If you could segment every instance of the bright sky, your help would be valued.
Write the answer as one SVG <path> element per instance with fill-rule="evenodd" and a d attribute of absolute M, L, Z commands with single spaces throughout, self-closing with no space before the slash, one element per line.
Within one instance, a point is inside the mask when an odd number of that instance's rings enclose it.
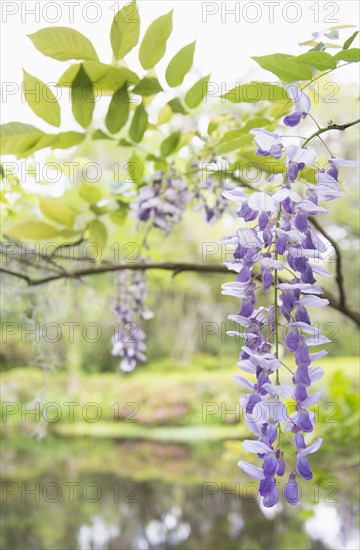
<path fill-rule="evenodd" d="M 251 57 L 277 52 L 300 53 L 306 50 L 296 44 L 311 38 L 311 33 L 342 24 L 356 24 L 359 20 L 359 3 L 355 0 L 343 0 L 336 2 L 305 0 L 294 2 L 284 0 L 274 1 L 221 1 L 177 0 L 157 1 L 139 0 L 138 4 L 142 22 L 141 37 L 152 20 L 174 8 L 174 30 L 168 42 L 166 61 L 158 64 L 158 74 L 162 74 L 170 58 L 184 45 L 196 39 L 197 45 L 193 72 L 183 81 L 185 90 L 199 77 L 211 73 L 211 81 L 219 85 L 232 87 L 239 78 L 256 78 L 273 81 L 271 74 L 259 69 Z M 114 13 L 123 6 L 126 2 L 78 0 L 66 1 L 1 1 L 2 38 L 1 71 L 2 87 L 1 91 L 2 123 L 14 120 L 32 123 L 44 129 L 51 129 L 38 120 L 21 98 L 22 67 L 46 82 L 55 82 L 71 62 L 60 62 L 44 56 L 37 51 L 26 35 L 46 26 L 70 26 L 80 31 L 92 40 L 101 60 L 105 62 L 111 62 L 111 50 L 109 38 L 109 30 Z M 358 71 L 355 63 L 336 72 L 336 83 L 353 83 L 358 81 Z M 342 43 L 355 29 L 339 30 Z M 136 53 L 132 52 L 127 58 L 133 69 L 133 60 L 137 63 L 136 68 L 141 69 L 136 58 Z"/>

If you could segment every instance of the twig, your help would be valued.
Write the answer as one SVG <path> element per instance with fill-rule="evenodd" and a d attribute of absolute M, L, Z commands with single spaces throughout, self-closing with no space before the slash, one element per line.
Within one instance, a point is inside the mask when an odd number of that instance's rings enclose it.
<path fill-rule="evenodd" d="M 303 147 L 304 147 L 311 141 L 316 137 L 320 136 L 321 134 L 332 130 L 343 131 L 350 127 L 360 123 L 360 119 L 344 124 L 330 124 L 326 127 L 322 128 L 320 128 L 310 136 L 306 139 L 302 146 Z"/>

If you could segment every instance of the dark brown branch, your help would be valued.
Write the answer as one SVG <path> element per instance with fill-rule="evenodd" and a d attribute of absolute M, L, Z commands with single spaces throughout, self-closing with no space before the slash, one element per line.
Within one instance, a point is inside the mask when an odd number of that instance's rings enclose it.
<path fill-rule="evenodd" d="M 141 262 L 137 263 L 113 264 L 100 265 L 96 267 L 79 269 L 72 271 L 67 271 L 55 275 L 51 275 L 37 279 L 33 279 L 26 275 L 2 268 L 0 270 L 1 271 L 10 275 L 24 279 L 31 286 L 36 286 L 62 279 L 78 279 L 83 277 L 125 270 L 140 270 L 142 271 L 156 269 L 170 271 L 176 274 L 183 272 L 212 273 L 231 274 L 227 267 L 221 264 L 199 264 L 180 262 L 163 262 L 159 263 L 149 262 Z M 329 305 L 349 318 L 360 327 L 360 314 L 349 309 L 346 305 L 342 305 L 339 300 L 328 291 L 324 291 L 323 297 L 329 300 Z M 286 281 L 279 278 L 279 283 Z M 254 276 L 259 279 L 260 274 Z"/>
<path fill-rule="evenodd" d="M 326 240 L 330 242 L 334 249 L 336 254 L 336 272 L 335 279 L 338 287 L 339 293 L 339 303 L 341 307 L 345 307 L 346 303 L 346 297 L 344 285 L 344 279 L 342 271 L 342 259 L 341 252 L 340 248 L 338 244 L 326 231 L 319 223 L 315 218 L 311 217 L 310 220 L 313 226 L 324 236 Z"/>

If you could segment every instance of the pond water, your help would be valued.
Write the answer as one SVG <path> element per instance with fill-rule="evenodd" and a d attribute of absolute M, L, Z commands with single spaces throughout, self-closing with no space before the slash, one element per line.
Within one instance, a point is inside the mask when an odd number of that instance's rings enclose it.
<path fill-rule="evenodd" d="M 109 550 L 116 549 L 132 550 L 161 549 L 278 549 L 314 549 L 355 550 L 359 548 L 356 499 L 358 478 L 355 469 L 350 469 L 343 480 L 329 476 L 314 482 L 306 492 L 301 508 L 280 504 L 269 510 L 262 507 L 251 484 L 239 475 L 231 448 L 225 443 L 191 446 L 142 442 L 119 442 L 107 440 L 57 438 L 49 435 L 40 443 L 26 437 L 19 442 L 5 443 L 3 450 L 2 516 L 1 547 L 5 549 Z"/>

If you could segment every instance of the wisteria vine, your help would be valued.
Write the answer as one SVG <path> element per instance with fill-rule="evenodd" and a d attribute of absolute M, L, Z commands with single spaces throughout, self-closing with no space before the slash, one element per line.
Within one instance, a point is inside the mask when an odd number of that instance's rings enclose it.
<path fill-rule="evenodd" d="M 278 477 L 282 477 L 289 469 L 288 480 L 283 490 L 284 500 L 294 505 L 301 501 L 297 475 L 309 481 L 313 476 L 308 457 L 322 446 L 322 439 L 318 438 L 310 445 L 304 438 L 314 430 L 315 414 L 309 408 L 321 399 L 323 392 L 310 393 L 311 384 L 323 377 L 323 369 L 314 364 L 328 353 L 324 350 L 312 352 L 308 349 L 331 342 L 311 322 L 308 309 L 325 307 L 329 302 L 321 296 L 322 290 L 317 284 L 316 276 L 331 277 L 331 273 L 318 263 L 327 248 L 311 228 L 308 218 L 328 211 L 318 203 L 339 198 L 343 194 L 338 181 L 339 166 L 356 167 L 357 163 L 330 156 L 326 169 L 316 169 L 316 185 L 301 181 L 299 176 L 304 168 L 314 166 L 317 156 L 306 147 L 293 144 L 283 146 L 283 135 L 260 128 L 251 129 L 257 148 L 257 155 L 285 159 L 286 171 L 268 177 L 269 191 L 247 194 L 239 187 L 222 194 L 238 205 L 238 217 L 251 226 L 238 229 L 235 233 L 223 239 L 224 243 L 235 245 L 234 259 L 225 264 L 237 273 L 236 280 L 223 284 L 222 293 L 241 299 L 240 312 L 228 318 L 243 327 L 242 332 L 232 330 L 230 334 L 244 337 L 238 365 L 241 370 L 256 377 L 253 382 L 242 376 L 236 376 L 237 382 L 251 391 L 240 396 L 240 403 L 248 429 L 259 439 L 244 440 L 243 448 L 263 461 L 261 467 L 242 461 L 238 464 L 250 477 L 259 481 L 259 491 L 265 507 L 271 507 L 279 501 Z M 282 120 L 286 126 L 294 127 L 310 114 L 311 100 L 295 83 L 287 87 L 296 110 Z M 261 290 L 271 297 L 269 306 L 256 308 L 257 275 L 252 270 L 256 264 L 260 266 Z M 295 355 L 296 372 L 283 363 L 280 353 L 282 347 Z M 285 439 L 294 447 L 296 462 L 294 469 L 291 457 L 285 457 L 281 442 Z M 280 371 L 290 371 L 290 383 L 280 382 Z M 291 414 L 283 400 L 288 398 L 295 410 Z M 279 280 L 279 271 L 288 275 Z"/>

